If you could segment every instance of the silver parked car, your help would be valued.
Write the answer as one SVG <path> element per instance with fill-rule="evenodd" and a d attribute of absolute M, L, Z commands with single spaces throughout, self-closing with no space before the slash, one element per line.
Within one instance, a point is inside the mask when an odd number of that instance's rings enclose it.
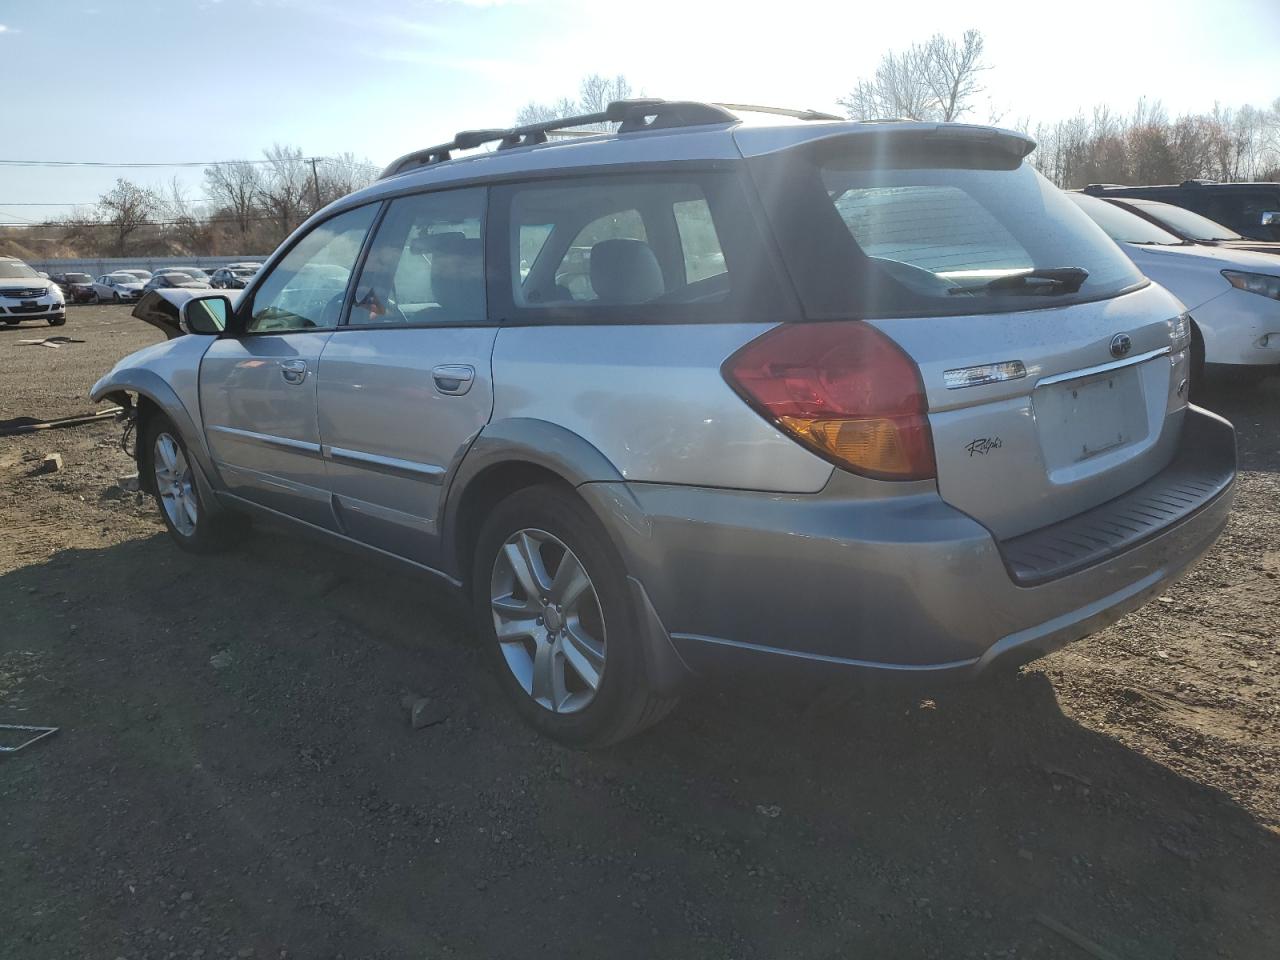
<path fill-rule="evenodd" d="M 1166 587 L 1213 544 L 1227 520 L 1235 473 L 1234 431 L 1226 421 L 1186 403 L 1189 327 L 1175 299 L 1143 277 L 1104 232 L 1022 160 L 1034 145 L 1020 134 L 969 125 L 816 120 L 755 126 L 719 105 L 629 100 L 596 115 L 513 129 L 470 132 L 397 161 L 376 184 L 321 210 L 279 249 L 243 292 L 154 291 L 135 310 L 173 338 L 124 359 L 92 388 L 94 397 L 133 405 L 140 472 L 177 544 L 198 551 L 225 545 L 252 515 L 275 517 L 400 560 L 467 592 L 480 639 L 518 710 L 541 732 L 580 747 L 617 741 L 662 718 L 693 679 L 740 668 L 963 678 L 1027 659 L 1104 627 Z M 550 130 L 609 120 L 617 132 L 548 142 Z M 497 150 L 454 159 L 453 152 L 488 142 Z"/>

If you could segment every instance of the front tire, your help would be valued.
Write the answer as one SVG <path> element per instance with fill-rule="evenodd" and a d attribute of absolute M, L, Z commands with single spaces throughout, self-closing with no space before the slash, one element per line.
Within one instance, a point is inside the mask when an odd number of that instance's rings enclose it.
<path fill-rule="evenodd" d="M 211 553 L 224 549 L 236 540 L 245 528 L 241 517 L 227 513 L 211 511 L 201 495 L 188 449 L 179 432 L 168 418 L 157 414 L 149 420 L 140 441 L 140 471 L 146 471 L 151 479 L 155 498 L 161 517 L 170 536 L 181 549 L 196 553 Z"/>
<path fill-rule="evenodd" d="M 478 537 L 471 583 L 473 609 L 478 633 L 503 688 L 522 717 L 539 732 L 574 748 L 594 748 L 618 742 L 661 720 L 677 702 L 652 695 L 646 673 L 641 631 L 622 563 L 602 526 L 584 503 L 572 493 L 551 485 L 538 485 L 514 493 L 492 510 Z"/>
<path fill-rule="evenodd" d="M 89 303 L 93 305 L 98 305 L 101 303 L 101 299 L 98 293 L 96 291 L 89 297 Z"/>
<path fill-rule="evenodd" d="M 121 304 L 121 299 L 119 292 L 114 292 L 112 296 L 112 302 L 115 304 Z"/>

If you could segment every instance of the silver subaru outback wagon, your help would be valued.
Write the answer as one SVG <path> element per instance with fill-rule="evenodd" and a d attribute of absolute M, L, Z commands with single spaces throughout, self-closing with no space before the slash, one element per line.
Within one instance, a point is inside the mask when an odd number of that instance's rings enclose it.
<path fill-rule="evenodd" d="M 339 200 L 303 224 L 241 293 L 154 292 L 136 310 L 171 338 L 124 359 L 93 388 L 93 398 L 123 401 L 136 418 L 140 474 L 178 545 L 197 552 L 226 545 L 252 516 L 280 519 L 405 562 L 466 591 L 478 634 L 516 708 L 538 731 L 579 747 L 615 742 L 663 718 L 692 680 L 737 668 L 960 678 L 1031 658 L 1111 623 L 1181 574 L 1212 545 L 1228 518 L 1235 472 L 1235 436 L 1229 423 L 1187 403 L 1189 322 L 1175 298 L 1145 279 L 1098 227 L 1023 160 L 1034 144 L 1019 133 L 961 124 L 845 122 L 810 114 L 745 124 L 745 111 L 689 102 L 625 101 L 595 115 L 507 130 L 471 131 L 397 161 L 374 186 Z M 607 119 L 613 132 L 565 140 L 549 133 Z M 455 159 L 453 152 L 487 143 L 496 149 Z"/>

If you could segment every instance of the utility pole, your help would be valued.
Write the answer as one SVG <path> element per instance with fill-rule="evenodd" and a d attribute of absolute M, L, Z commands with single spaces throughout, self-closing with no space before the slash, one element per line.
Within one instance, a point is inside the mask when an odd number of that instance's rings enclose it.
<path fill-rule="evenodd" d="M 315 209 L 317 212 L 321 207 L 321 202 L 317 168 L 317 158 L 313 157 L 310 160 L 313 176 L 313 185 Z"/>

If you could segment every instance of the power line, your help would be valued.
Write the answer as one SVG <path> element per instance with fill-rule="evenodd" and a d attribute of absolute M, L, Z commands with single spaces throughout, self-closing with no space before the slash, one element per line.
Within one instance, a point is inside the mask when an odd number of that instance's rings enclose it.
<path fill-rule="evenodd" d="M 110 162 L 88 161 L 34 160 L 0 160 L 0 165 L 7 166 L 50 167 L 144 168 L 206 167 L 224 164 L 274 164 L 298 162 L 321 162 L 333 159 L 323 156 L 309 157 L 290 157 L 273 160 L 269 159 L 158 162 Z"/>
<path fill-rule="evenodd" d="M 219 217 L 137 221 L 136 226 L 173 226 L 191 223 L 198 225 L 227 222 L 231 223 L 282 222 L 281 218 L 272 216 L 255 216 L 243 218 L 223 216 Z M 0 222 L 0 227 L 44 226 L 55 227 L 64 227 L 69 225 L 65 222 L 57 221 L 36 221 L 26 220 L 22 222 Z M 108 227 L 112 225 L 110 221 L 97 221 L 87 220 L 75 225 L 88 228 L 99 227 Z"/>
<path fill-rule="evenodd" d="M 98 200 L 75 202 L 70 201 L 42 202 L 23 201 L 17 202 L 0 202 L 0 207 L 29 206 L 93 206 L 98 204 Z M 187 203 L 193 203 L 214 202 L 213 198 L 196 198 L 183 201 Z"/>

